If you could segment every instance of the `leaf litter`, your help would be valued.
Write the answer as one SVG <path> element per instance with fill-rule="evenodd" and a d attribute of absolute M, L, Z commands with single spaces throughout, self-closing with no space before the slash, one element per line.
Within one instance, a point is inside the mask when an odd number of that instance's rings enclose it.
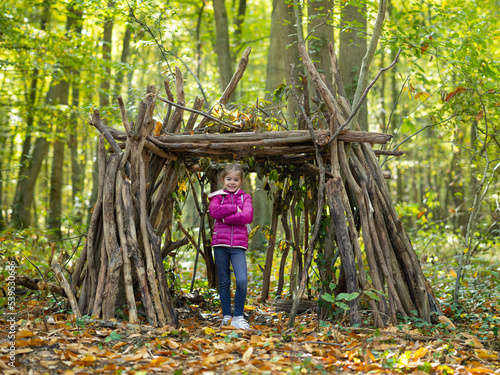
<path fill-rule="evenodd" d="M 498 331 L 486 333 L 492 339 L 484 339 L 486 332 L 480 332 L 482 327 L 455 323 L 445 316 L 431 329 L 416 328 L 410 324 L 377 329 L 347 327 L 340 318 L 337 322 L 320 321 L 316 313 L 306 313 L 297 317 L 295 327 L 288 330 L 286 313 L 276 312 L 271 303 L 263 304 L 255 302 L 245 312 L 254 330 L 249 332 L 219 327 L 221 317 L 218 311 L 201 311 L 195 306 L 179 310 L 179 328 L 167 326 L 159 329 L 146 325 L 132 325 L 124 321 L 101 321 L 85 318 L 76 320 L 70 314 L 54 313 L 41 318 L 27 317 L 16 322 L 15 348 L 15 368 L 8 365 L 10 343 L 7 338 L 11 323 L 0 320 L 0 368 L 7 374 L 144 374 L 278 374 L 326 373 L 349 374 L 353 373 L 408 374 L 500 374 Z"/>

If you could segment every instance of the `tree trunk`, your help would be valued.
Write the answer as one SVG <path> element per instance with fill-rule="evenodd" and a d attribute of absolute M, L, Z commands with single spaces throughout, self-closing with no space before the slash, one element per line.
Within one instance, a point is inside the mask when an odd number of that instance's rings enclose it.
<path fill-rule="evenodd" d="M 312 60 L 315 64 L 319 73 L 325 77 L 328 83 L 332 83 L 332 72 L 328 46 L 331 42 L 333 46 L 334 44 L 333 28 L 327 23 L 332 23 L 334 2 L 329 0 L 313 0 L 308 3 L 308 36 L 309 34 L 308 50 Z"/>
<path fill-rule="evenodd" d="M 285 24 L 284 51 L 285 71 L 286 84 L 291 87 L 292 83 L 292 76 L 296 86 L 293 88 L 297 91 L 299 99 L 302 95 L 302 88 L 299 77 L 304 74 L 304 69 L 300 67 L 302 66 L 300 57 L 297 46 L 299 41 L 299 31 L 301 34 L 302 24 L 297 25 L 297 23 L 300 19 L 301 9 L 299 4 L 297 9 L 286 0 L 278 0 L 284 3 L 283 14 L 280 14 L 280 19 Z M 288 115 L 292 118 L 298 118 L 299 116 L 298 104 L 293 95 L 290 95 L 288 103 Z M 305 129 L 304 124 L 298 123 L 298 129 Z M 296 12 L 300 16 L 296 18 Z M 292 72 L 292 64 L 295 68 Z M 280 6 L 278 9 L 283 10 Z"/>
<path fill-rule="evenodd" d="M 241 36 L 243 27 L 242 27 L 245 17 L 246 10 L 247 4 L 247 0 L 238 0 L 238 8 L 236 14 L 233 21 L 235 30 L 234 31 L 234 51 L 232 59 L 232 65 L 236 64 L 236 59 L 239 54 L 241 47 Z"/>
<path fill-rule="evenodd" d="M 217 54 L 218 60 L 220 80 L 220 87 L 222 91 L 229 83 L 233 75 L 233 68 L 231 62 L 231 58 L 228 23 L 228 18 L 224 0 L 213 0 L 214 14 L 216 29 L 216 42 L 215 49 Z"/>
<path fill-rule="evenodd" d="M 284 43 L 284 37 L 286 30 L 284 23 L 285 4 L 283 0 L 273 0 L 273 7 L 271 19 L 270 37 L 268 54 L 266 80 L 265 93 L 266 100 L 272 100 L 274 91 L 285 82 L 285 73 L 289 71 L 284 67 L 284 52 L 286 47 Z"/>
<path fill-rule="evenodd" d="M 38 176 L 41 170 L 43 162 L 47 154 L 50 145 L 45 137 L 41 137 L 36 140 L 35 145 L 31 154 L 31 162 L 25 172 L 25 176 L 18 183 L 18 191 L 17 198 L 14 202 L 12 212 L 11 223 L 14 228 L 25 228 L 32 225 L 31 218 L 31 208 L 34 198 L 34 191 Z M 60 98 L 61 83 L 51 85 L 46 95 L 45 104 L 50 106 Z M 49 124 L 43 123 L 40 128 L 49 127 Z"/>
<path fill-rule="evenodd" d="M 80 146 L 78 134 L 78 129 L 81 124 L 79 115 L 75 112 L 71 112 L 68 143 L 70 151 L 71 167 L 72 207 L 74 216 L 75 224 L 80 225 L 83 223 L 83 199 L 82 194 L 84 187 L 84 167 L 86 163 L 85 158 L 82 158 L 80 152 Z M 79 82 L 71 82 L 71 103 L 73 108 L 79 108 L 80 102 L 80 91 Z M 71 8 L 70 10 L 75 20 L 75 34 L 80 36 L 82 31 L 83 23 L 82 12 Z M 77 77 L 80 73 L 80 69 L 76 68 L 71 70 L 72 77 Z"/>
<path fill-rule="evenodd" d="M 29 212 L 29 202 L 26 201 L 25 193 L 26 183 L 22 181 L 27 177 L 26 174 L 27 170 L 30 169 L 30 160 L 29 155 L 31 150 L 32 134 L 31 134 L 34 122 L 34 110 L 36 105 L 38 76 L 39 71 L 36 66 L 33 71 L 33 77 L 31 81 L 30 89 L 26 94 L 26 98 L 28 111 L 28 115 L 26 121 L 26 128 L 20 160 L 20 165 L 18 173 L 17 184 L 13 201 L 12 220 L 12 225 L 17 228 L 23 227 L 24 223 L 31 223 L 31 217 L 28 218 Z M 44 6 L 42 16 L 40 22 L 40 30 L 45 32 L 50 16 L 50 1 L 44 1 Z M 28 203 L 28 209 L 21 207 L 26 205 Z"/>
<path fill-rule="evenodd" d="M 132 35 L 132 27 L 127 23 L 125 32 L 122 43 L 122 51 L 120 61 L 121 65 L 122 65 L 120 69 L 117 74 L 114 91 L 117 95 L 121 95 L 122 87 L 125 73 L 126 69 L 126 66 L 130 51 L 130 43 Z M 132 7 L 129 11 L 129 15 L 133 14 L 133 10 Z"/>
<path fill-rule="evenodd" d="M 345 91 L 349 102 L 353 103 L 354 94 L 359 83 L 359 79 L 362 60 L 365 55 L 367 48 L 366 29 L 366 3 L 357 3 L 360 5 L 345 5 L 341 10 L 341 28 L 339 44 L 339 64 L 340 74 L 343 80 Z M 368 131 L 366 99 L 365 102 L 361 107 L 358 122 L 362 130 Z"/>
<path fill-rule="evenodd" d="M 106 18 L 104 21 L 104 25 L 102 43 L 102 59 L 106 68 L 105 67 L 104 77 L 100 77 L 99 105 L 103 114 L 105 114 L 110 103 L 110 82 L 111 72 L 110 68 L 111 62 L 112 38 L 114 23 L 113 18 Z M 98 189 L 98 167 L 97 163 L 94 163 L 92 173 L 92 193 L 90 201 L 90 206 L 91 208 L 97 199 Z M 97 161 L 98 149 L 98 143 L 96 142 L 94 150 L 95 150 L 94 156 Z M 112 8 L 114 5 L 114 1 L 108 1 L 108 8 Z M 90 214 L 89 219 L 90 221 Z"/>

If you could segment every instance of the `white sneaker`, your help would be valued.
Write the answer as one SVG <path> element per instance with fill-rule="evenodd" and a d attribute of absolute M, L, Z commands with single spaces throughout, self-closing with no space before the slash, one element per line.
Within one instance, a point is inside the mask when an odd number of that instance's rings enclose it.
<path fill-rule="evenodd" d="M 229 326 L 230 323 L 232 319 L 232 316 L 230 315 L 226 315 L 222 317 L 224 318 L 223 319 L 221 323 L 221 327 L 225 326 Z"/>
<path fill-rule="evenodd" d="M 232 326 L 237 329 L 242 329 L 247 331 L 252 329 L 248 323 L 244 318 L 243 316 L 237 316 L 239 317 L 234 317 L 231 323 Z"/>

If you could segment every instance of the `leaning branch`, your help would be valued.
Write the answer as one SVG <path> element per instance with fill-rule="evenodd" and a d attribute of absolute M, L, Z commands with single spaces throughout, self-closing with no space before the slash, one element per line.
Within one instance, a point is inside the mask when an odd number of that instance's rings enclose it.
<path fill-rule="evenodd" d="M 386 67 L 381 69 L 377 75 L 369 85 L 365 89 L 360 99 L 352 111 L 349 117 L 338 129 L 330 139 L 326 147 L 330 146 L 331 144 L 349 123 L 356 117 L 354 124 L 357 120 L 357 114 L 362 104 L 371 88 L 373 87 L 376 82 L 384 72 L 392 68 L 398 61 L 399 56 L 401 52 L 401 48 L 397 54 L 394 60 L 390 65 Z"/>

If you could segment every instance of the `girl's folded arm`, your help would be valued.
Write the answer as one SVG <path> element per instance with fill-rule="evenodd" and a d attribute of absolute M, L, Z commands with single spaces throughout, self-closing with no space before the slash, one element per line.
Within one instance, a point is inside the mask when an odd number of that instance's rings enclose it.
<path fill-rule="evenodd" d="M 235 204 L 227 204 L 221 205 L 222 197 L 220 196 L 216 196 L 210 201 L 209 208 L 209 212 L 211 216 L 215 219 L 221 219 L 226 217 L 237 212 L 237 205 Z"/>
<path fill-rule="evenodd" d="M 244 225 L 252 223 L 253 219 L 253 210 L 252 201 L 249 195 L 244 201 L 243 205 L 243 209 L 239 212 L 229 215 L 224 218 L 224 223 L 232 225 Z"/>

